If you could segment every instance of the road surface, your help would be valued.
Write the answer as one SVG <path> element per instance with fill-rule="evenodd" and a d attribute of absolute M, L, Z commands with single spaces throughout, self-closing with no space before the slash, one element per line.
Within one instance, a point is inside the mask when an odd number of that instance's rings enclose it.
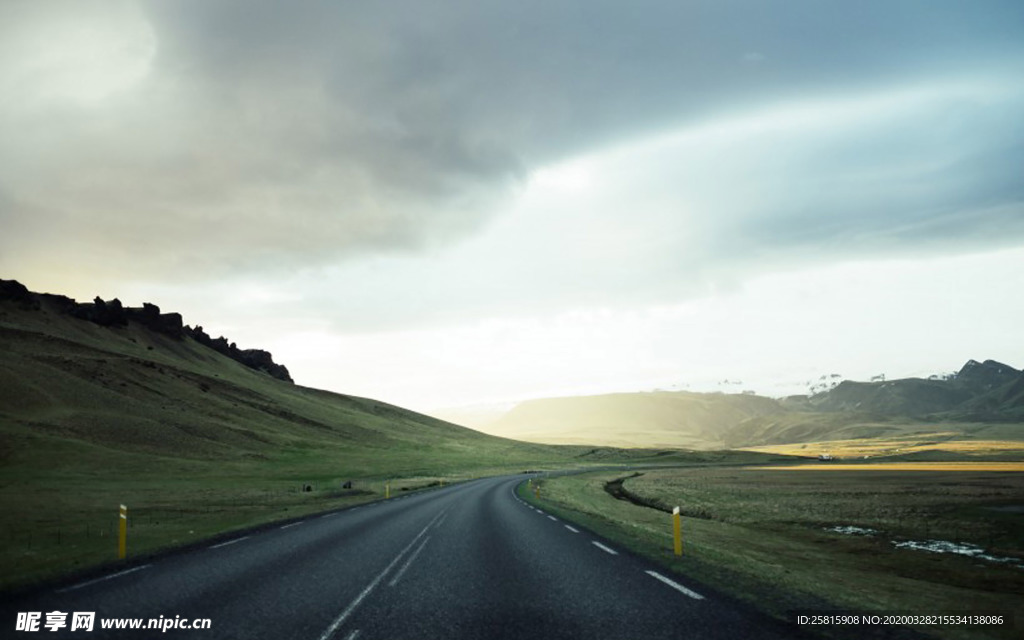
<path fill-rule="evenodd" d="M 513 494 L 522 476 L 486 479 L 325 514 L 159 558 L 151 562 L 3 604 L 3 638 L 180 638 L 268 640 L 512 639 L 762 638 L 791 637 L 797 629 L 784 627 L 625 551 L 585 530 L 533 508 Z M 117 630 L 100 628 L 102 619 L 161 619 L 167 622 L 209 620 L 209 629 Z M 15 632 L 18 612 L 40 612 L 39 632 Z M 73 612 L 95 612 L 93 631 L 71 630 Z M 53 632 L 44 626 L 51 611 L 67 612 L 66 627 Z"/>

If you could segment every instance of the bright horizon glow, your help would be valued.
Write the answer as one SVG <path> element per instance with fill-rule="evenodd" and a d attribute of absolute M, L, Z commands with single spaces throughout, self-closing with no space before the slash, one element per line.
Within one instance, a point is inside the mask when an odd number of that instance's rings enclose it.
<path fill-rule="evenodd" d="M 807 392 L 807 383 L 832 372 L 859 381 L 884 373 L 889 379 L 953 372 L 969 359 L 997 359 L 1020 368 L 1024 362 L 1024 350 L 1006 344 L 1002 337 L 1012 330 L 1024 307 L 1015 291 L 1024 290 L 1024 270 L 1002 284 L 995 293 L 1004 306 L 993 314 L 991 293 L 970 285 L 1024 263 L 1024 248 L 952 258 L 906 259 L 851 263 L 753 278 L 732 292 L 695 299 L 680 304 L 623 311 L 605 309 L 568 311 L 553 316 L 482 320 L 473 324 L 426 330 L 368 333 L 339 338 L 323 330 L 291 334 L 271 344 L 274 353 L 288 354 L 293 371 L 308 378 L 299 382 L 381 399 L 426 412 L 462 406 L 506 404 L 533 398 L 661 389 L 738 392 L 750 390 L 773 398 Z M 345 361 L 361 363 L 356 371 L 334 365 Z M 458 390 L 451 387 L 452 378 L 465 381 Z M 427 378 L 417 372 L 430 370 L 438 374 Z"/>

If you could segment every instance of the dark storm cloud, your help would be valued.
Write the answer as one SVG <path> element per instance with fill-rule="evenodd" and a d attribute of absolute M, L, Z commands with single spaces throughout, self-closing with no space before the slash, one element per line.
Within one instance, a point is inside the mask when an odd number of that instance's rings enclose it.
<path fill-rule="evenodd" d="M 1023 6 L 1018 2 L 758 2 L 409 2 L 181 2 L 77 6 L 10 8 L 2 30 L 15 43 L 0 68 L 6 98 L 0 104 L 0 182 L 4 267 L 35 260 L 57 266 L 87 263 L 100 271 L 196 274 L 320 264 L 369 251 L 405 251 L 443 244 L 476 232 L 536 167 L 620 140 L 808 94 L 844 92 L 916 78 L 991 68 L 991 60 L 1020 64 Z M 845 212 L 821 227 L 824 237 L 857 229 L 857 216 Z M 1019 161 L 1019 149 L 978 151 L 984 163 Z M 952 196 L 979 212 L 978 189 L 965 182 Z M 927 215 L 890 206 L 884 216 Z M 967 158 L 960 176 L 981 173 Z"/>
<path fill-rule="evenodd" d="M 1024 238 L 1024 181 L 1020 167 L 1024 165 L 1024 125 L 1019 115 L 1024 109 L 1024 90 L 993 100 L 980 89 L 977 101 L 998 102 L 998 107 L 983 104 L 946 106 L 941 101 L 929 111 L 920 110 L 869 131 L 838 131 L 834 137 L 820 133 L 807 151 L 797 154 L 796 171 L 785 173 L 769 172 L 753 190 L 775 191 L 778 184 L 785 185 L 785 196 L 766 194 L 759 204 L 741 209 L 726 241 L 754 255 L 793 253 L 847 257 L 870 253 L 977 251 L 990 247 L 1017 246 Z M 782 152 L 773 159 L 779 162 L 793 161 Z"/>

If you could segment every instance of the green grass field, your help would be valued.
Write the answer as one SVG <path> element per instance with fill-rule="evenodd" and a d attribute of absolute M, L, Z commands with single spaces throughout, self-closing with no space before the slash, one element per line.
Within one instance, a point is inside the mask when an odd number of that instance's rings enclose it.
<path fill-rule="evenodd" d="M 1024 561 L 1024 516 L 1018 509 L 1024 502 L 1024 473 L 958 472 L 954 476 L 941 472 L 848 472 L 709 467 L 652 470 L 623 481 L 626 490 L 660 507 L 682 506 L 685 556 L 676 559 L 672 552 L 671 516 L 665 512 L 613 498 L 605 489 L 606 482 L 623 477 L 622 473 L 594 473 L 541 480 L 539 501 L 545 509 L 580 523 L 630 549 L 745 601 L 781 619 L 792 619 L 793 611 L 815 609 L 919 614 L 956 611 L 1001 612 L 1017 616 L 1017 630 L 988 631 L 947 628 L 924 630 L 941 638 L 1017 637 L 1024 618 L 1024 568 L 966 557 L 896 548 L 891 541 L 939 539 L 978 544 L 992 554 Z M 846 535 L 825 530 L 838 524 L 879 530 L 875 536 Z"/>

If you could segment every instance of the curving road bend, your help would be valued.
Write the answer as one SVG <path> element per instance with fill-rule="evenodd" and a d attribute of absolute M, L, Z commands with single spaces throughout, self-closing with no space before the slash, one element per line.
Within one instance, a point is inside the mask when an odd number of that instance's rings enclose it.
<path fill-rule="evenodd" d="M 3 637 L 90 638 L 202 638 L 343 640 L 564 638 L 568 639 L 699 638 L 788 638 L 798 632 L 686 582 L 590 533 L 520 502 L 512 490 L 525 476 L 486 479 L 321 515 L 157 559 L 153 563 L 3 604 Z M 100 629 L 100 618 L 160 619 L 210 619 L 210 629 Z M 51 612 L 96 612 L 94 631 L 70 630 L 71 614 L 66 627 L 53 633 L 42 626 Z M 18 612 L 42 612 L 39 631 L 15 631 Z"/>

